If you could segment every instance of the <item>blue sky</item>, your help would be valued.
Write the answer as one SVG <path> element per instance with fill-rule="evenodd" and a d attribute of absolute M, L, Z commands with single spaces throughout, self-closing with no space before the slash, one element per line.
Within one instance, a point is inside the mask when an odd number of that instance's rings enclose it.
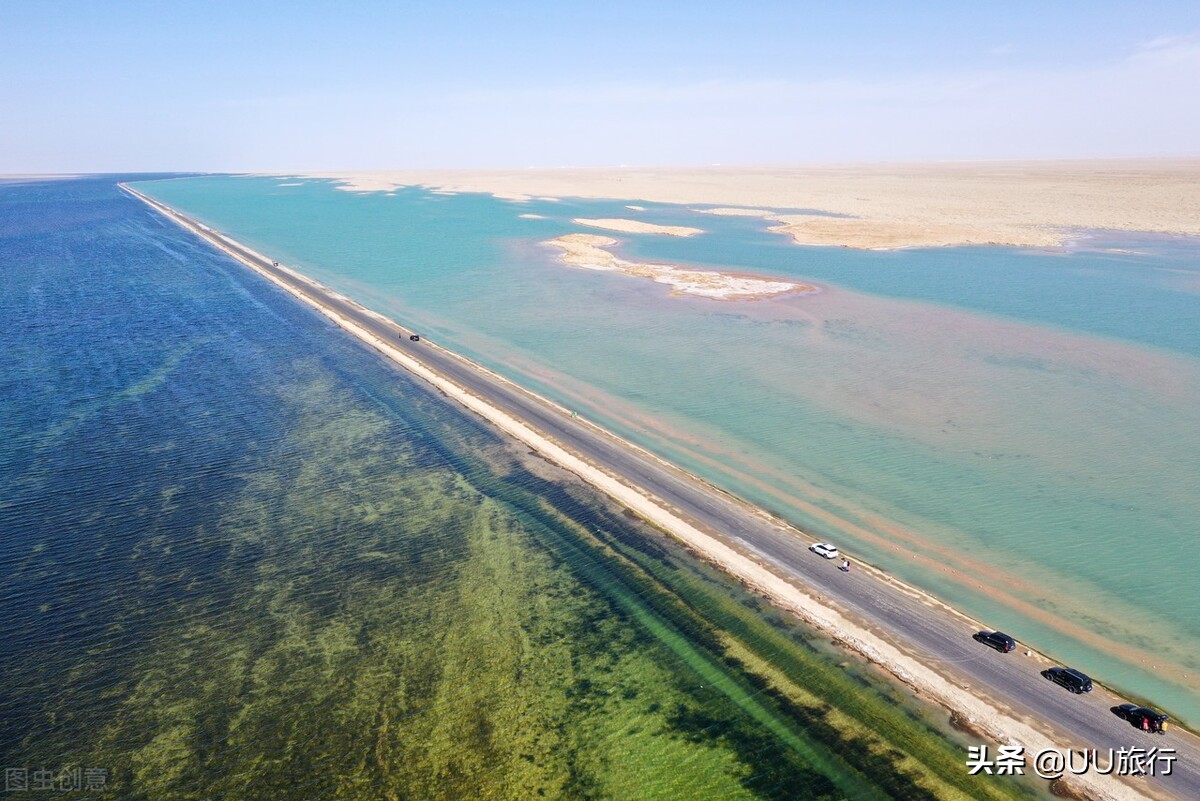
<path fill-rule="evenodd" d="M 0 16 L 0 172 L 167 170 L 238 170 L 816 162 L 1200 154 L 1200 3 L 919 3 L 916 10 L 894 2 L 691 4 L 664 2 L 451 3 L 351 2 L 69 2 L 4 0 Z"/>

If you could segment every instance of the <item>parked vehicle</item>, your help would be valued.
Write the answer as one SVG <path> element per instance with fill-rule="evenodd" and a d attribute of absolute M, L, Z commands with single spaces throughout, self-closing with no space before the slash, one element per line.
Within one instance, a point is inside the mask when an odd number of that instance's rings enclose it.
<path fill-rule="evenodd" d="M 1129 703 L 1125 703 L 1110 709 L 1114 714 L 1130 722 L 1134 727 L 1150 733 L 1165 733 L 1169 716 L 1152 709 Z"/>
<path fill-rule="evenodd" d="M 839 552 L 836 547 L 828 543 L 817 543 L 810 546 L 809 550 L 827 559 L 834 559 L 839 556 Z"/>
<path fill-rule="evenodd" d="M 419 342 L 420 340 L 420 336 L 415 334 L 409 335 L 409 339 L 414 342 Z"/>
<path fill-rule="evenodd" d="M 1071 668 L 1055 666 L 1043 671 L 1042 675 L 1049 680 L 1054 682 L 1074 693 L 1080 694 L 1092 691 L 1093 687 L 1092 680 L 1086 674 Z"/>
<path fill-rule="evenodd" d="M 1011 637 L 999 631 L 981 631 L 972 636 L 975 640 L 1003 653 L 1007 653 L 1016 649 L 1016 641 Z"/>

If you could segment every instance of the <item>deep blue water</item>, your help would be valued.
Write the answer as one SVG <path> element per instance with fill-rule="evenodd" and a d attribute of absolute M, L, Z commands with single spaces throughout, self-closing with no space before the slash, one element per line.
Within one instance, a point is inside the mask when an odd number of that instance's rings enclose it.
<path fill-rule="evenodd" d="M 110 626 L 126 627 L 153 613 L 153 606 L 176 594 L 221 592 L 223 581 L 203 568 L 226 555 L 229 540 L 194 536 L 221 518 L 220 500 L 233 494 L 253 467 L 258 452 L 271 446 L 288 422 L 286 410 L 272 401 L 272 380 L 287 372 L 289 359 L 331 353 L 313 335 L 300 336 L 313 325 L 285 299 L 252 287 L 221 257 L 183 236 L 116 188 L 112 177 L 21 185 L 0 182 L 0 360 L 0 521 L 0 636 L 5 652 L 0 667 L 0 742 L 11 742 L 30 721 L 13 712 L 43 694 L 31 690 L 64 681 L 78 658 L 110 643 Z M 171 557 L 133 558 L 150 537 L 179 540 L 175 559 L 186 553 L 188 566 L 170 570 Z M 154 645 L 151 631 L 120 640 L 131 656 Z M 140 578 L 166 566 L 169 572 L 147 587 Z M 164 507 L 161 494 L 170 491 L 173 501 Z M 247 323 L 267 318 L 271 328 Z"/>

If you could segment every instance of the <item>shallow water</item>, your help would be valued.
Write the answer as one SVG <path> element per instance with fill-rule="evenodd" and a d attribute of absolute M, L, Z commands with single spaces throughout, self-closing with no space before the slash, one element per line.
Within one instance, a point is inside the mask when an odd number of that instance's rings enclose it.
<path fill-rule="evenodd" d="M 761 610 L 743 591 L 416 384 L 282 293 L 117 190 L 111 178 L 0 187 L 0 354 L 0 642 L 0 766 L 30 770 L 105 770 L 105 799 L 462 797 L 863 798 L 971 797 L 959 743 L 934 730 L 922 709 L 864 671 L 836 666 L 842 656 L 813 633 Z M 1019 787 L 988 783 L 990 798 L 1011 797 Z"/>
<path fill-rule="evenodd" d="M 976 248 L 876 253 L 794 246 L 755 220 L 710 216 L 656 203 L 636 214 L 619 201 L 507 202 L 481 195 L 440 196 L 413 188 L 389 193 L 348 193 L 318 180 L 285 187 L 272 178 L 203 178 L 147 184 L 141 188 L 604 424 L 669 458 L 934 592 L 981 618 L 1112 684 L 1200 721 L 1200 585 L 1194 579 L 1200 499 L 1200 242 L 1162 237 L 1082 232 L 1075 244 L 1058 252 Z M 581 229 L 570 218 L 615 216 L 702 227 L 709 232 L 693 239 L 622 235 L 624 255 L 800 278 L 823 286 L 820 295 L 736 304 L 675 297 L 641 278 L 563 268 L 538 241 Z"/>

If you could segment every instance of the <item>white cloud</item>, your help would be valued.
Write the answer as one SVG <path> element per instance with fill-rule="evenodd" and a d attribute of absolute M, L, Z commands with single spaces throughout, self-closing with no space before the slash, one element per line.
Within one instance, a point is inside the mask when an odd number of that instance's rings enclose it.
<path fill-rule="evenodd" d="M 1193 34 L 1186 34 L 1182 35 L 1164 35 L 1136 44 L 1134 50 L 1140 52 L 1169 51 L 1184 49 L 1193 49 L 1200 45 L 1200 38 Z"/>

